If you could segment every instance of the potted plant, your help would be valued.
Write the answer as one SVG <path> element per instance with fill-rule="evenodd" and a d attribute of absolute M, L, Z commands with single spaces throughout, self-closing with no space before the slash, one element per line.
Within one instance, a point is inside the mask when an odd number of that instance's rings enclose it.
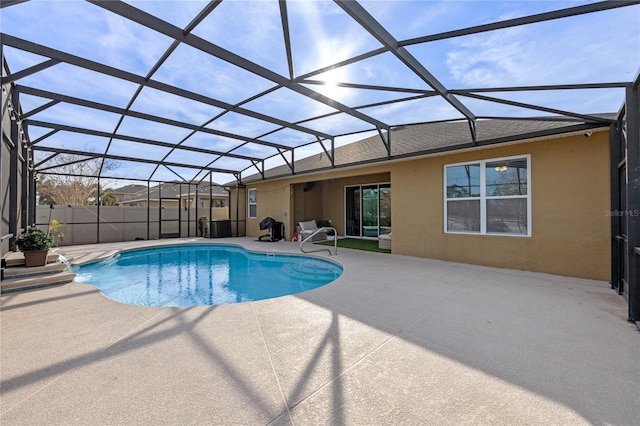
<path fill-rule="evenodd" d="M 25 260 L 25 264 L 27 267 L 40 266 L 46 266 L 48 250 L 53 245 L 53 238 L 45 232 L 33 226 L 17 237 L 16 236 L 15 244 L 24 254 Z"/>

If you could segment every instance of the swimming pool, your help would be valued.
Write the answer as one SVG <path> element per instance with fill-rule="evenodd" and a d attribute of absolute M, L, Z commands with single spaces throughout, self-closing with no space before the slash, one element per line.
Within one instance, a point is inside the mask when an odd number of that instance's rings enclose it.
<path fill-rule="evenodd" d="M 342 268 L 334 262 L 315 258 L 297 255 L 253 253 L 235 246 L 194 244 L 194 245 L 161 247 L 124 252 L 102 261 L 75 267 L 76 280 L 97 286 L 107 297 L 123 303 L 147 306 L 207 306 L 260 300 L 298 293 L 325 285 L 337 279 L 342 273 Z"/>

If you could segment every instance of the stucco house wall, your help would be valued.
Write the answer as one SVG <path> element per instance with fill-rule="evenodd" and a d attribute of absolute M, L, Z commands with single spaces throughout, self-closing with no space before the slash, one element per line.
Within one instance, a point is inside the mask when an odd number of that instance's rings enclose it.
<path fill-rule="evenodd" d="M 391 168 L 392 184 L 393 240 L 392 245 L 393 253 L 468 263 L 604 280 L 610 279 L 610 222 L 606 212 L 610 205 L 609 164 L 609 132 L 598 132 L 588 139 L 582 135 L 430 158 L 395 164 Z M 532 237 L 455 234 L 444 232 L 444 168 L 445 164 L 521 155 L 531 155 L 531 177 Z"/>
<path fill-rule="evenodd" d="M 610 208 L 609 131 L 598 131 L 588 138 L 579 133 L 530 142 L 476 149 L 409 160 L 391 162 L 362 167 L 247 184 L 247 188 L 256 188 L 258 192 L 257 218 L 247 220 L 247 236 L 262 235 L 257 225 L 267 215 L 285 223 L 287 239 L 291 236 L 301 209 L 299 204 L 302 197 L 309 197 L 315 211 L 305 210 L 305 219 L 330 219 L 340 235 L 344 235 L 344 188 L 348 185 L 391 182 L 392 230 L 392 253 L 405 255 L 603 280 L 610 280 L 610 221 L 605 212 Z M 514 156 L 529 155 L 531 174 L 531 237 L 460 234 L 444 233 L 444 166 L 450 164 Z M 301 189 L 307 182 L 315 182 L 313 189 L 299 195 Z"/>
<path fill-rule="evenodd" d="M 285 224 L 285 235 L 288 240 L 295 227 L 293 218 L 292 199 L 293 195 L 290 181 L 279 180 L 262 182 L 255 185 L 251 184 L 247 184 L 247 190 L 243 195 L 247 198 L 248 191 L 253 188 L 257 189 L 257 218 L 251 218 L 247 217 L 246 230 L 247 236 L 252 236 L 257 237 L 266 233 L 259 229 L 259 224 L 265 217 L 271 217 L 277 221 Z"/>

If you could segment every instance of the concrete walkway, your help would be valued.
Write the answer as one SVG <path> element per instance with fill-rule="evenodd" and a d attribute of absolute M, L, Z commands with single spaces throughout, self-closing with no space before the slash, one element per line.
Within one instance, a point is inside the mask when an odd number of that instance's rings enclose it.
<path fill-rule="evenodd" d="M 556 424 L 637 425 L 640 421 L 640 334 L 636 326 L 626 321 L 626 302 L 603 282 L 342 249 L 334 259 L 344 266 L 344 274 L 334 283 L 302 294 L 243 304 L 186 308 L 157 308 L 130 306 L 111 301 L 90 285 L 79 283 L 1 296 L 1 425 L 365 425 Z M 155 241 L 68 247 L 59 250 L 77 261 L 110 254 L 115 248 L 159 244 Z M 262 243 L 243 238 L 212 241 L 277 253 L 298 253 L 297 243 Z"/>

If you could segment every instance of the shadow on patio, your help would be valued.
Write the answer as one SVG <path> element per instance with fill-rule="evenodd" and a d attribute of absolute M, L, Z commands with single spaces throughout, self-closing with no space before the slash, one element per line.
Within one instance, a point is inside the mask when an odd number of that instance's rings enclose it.
<path fill-rule="evenodd" d="M 128 306 L 111 301 L 82 283 L 2 297 L 2 421 L 8 424 L 62 423 L 121 424 L 155 423 L 160 424 L 446 424 L 545 423 L 632 424 L 640 413 L 634 400 L 640 379 L 637 358 L 640 348 L 637 329 L 624 320 L 624 302 L 603 283 L 562 277 L 344 250 L 337 259 L 345 266 L 345 274 L 333 284 L 296 296 L 232 305 L 186 308 L 152 308 Z M 293 252 L 295 245 L 281 244 L 279 250 Z"/>

